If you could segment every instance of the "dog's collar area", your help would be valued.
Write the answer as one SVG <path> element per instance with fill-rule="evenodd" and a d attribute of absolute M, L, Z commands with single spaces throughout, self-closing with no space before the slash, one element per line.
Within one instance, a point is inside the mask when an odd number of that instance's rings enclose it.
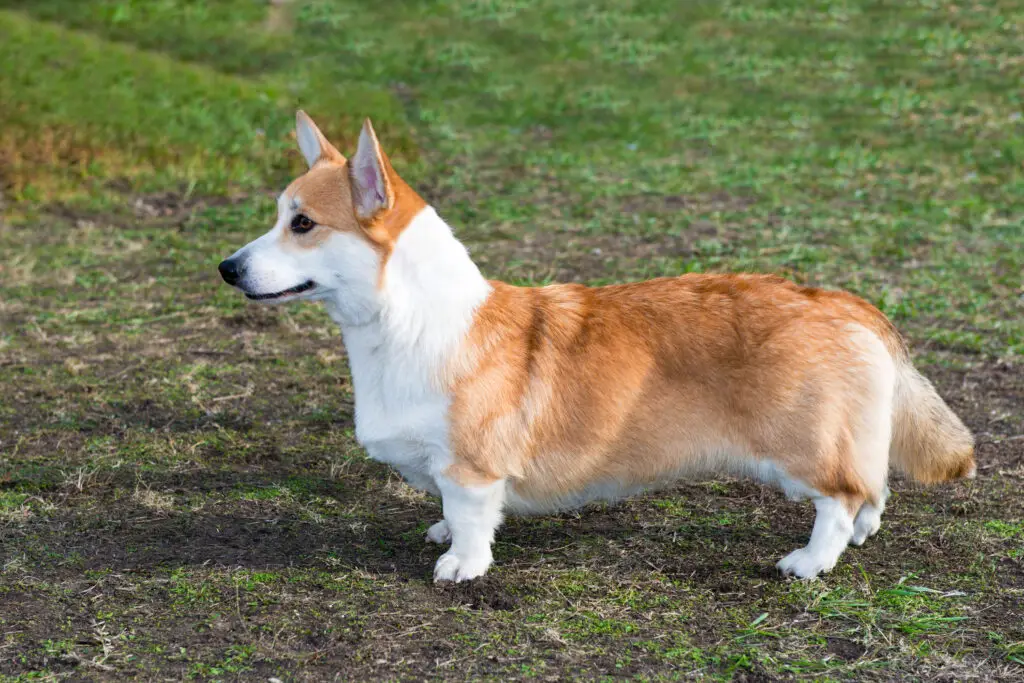
<path fill-rule="evenodd" d="M 299 285 L 279 292 L 266 294 L 252 294 L 245 291 L 245 296 L 251 300 L 264 300 L 273 299 L 295 294 L 300 294 L 313 288 L 317 285 L 314 281 L 310 280 Z"/>

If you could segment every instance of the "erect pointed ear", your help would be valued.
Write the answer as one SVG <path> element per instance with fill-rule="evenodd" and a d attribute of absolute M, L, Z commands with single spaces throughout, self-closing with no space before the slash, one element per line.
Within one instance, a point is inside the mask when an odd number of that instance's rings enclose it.
<path fill-rule="evenodd" d="M 314 166 L 318 161 L 327 159 L 342 162 L 346 161 L 344 156 L 329 142 L 309 116 L 304 111 L 300 110 L 296 112 L 296 134 L 299 147 L 302 154 L 310 167 Z"/>
<path fill-rule="evenodd" d="M 390 164 L 383 152 L 369 119 L 366 119 L 361 130 L 357 151 L 350 163 L 350 176 L 354 209 L 358 218 L 365 221 L 370 220 L 380 212 L 393 208 L 395 199 L 394 189 L 389 176 Z"/>

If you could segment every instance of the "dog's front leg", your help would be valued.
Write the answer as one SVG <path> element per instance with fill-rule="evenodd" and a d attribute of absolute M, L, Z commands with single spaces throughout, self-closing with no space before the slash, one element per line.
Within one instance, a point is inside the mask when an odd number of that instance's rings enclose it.
<path fill-rule="evenodd" d="M 417 490 L 424 491 L 431 495 L 441 497 L 441 492 L 433 477 L 424 472 L 407 468 L 398 468 L 405 482 Z M 451 540 L 451 533 L 447 520 L 443 519 L 430 527 L 426 534 L 426 540 L 433 543 L 446 544 Z"/>
<path fill-rule="evenodd" d="M 437 525 L 445 524 L 451 538 L 451 548 L 437 560 L 434 571 L 434 581 L 466 581 L 483 575 L 492 563 L 492 545 L 497 527 L 501 524 L 505 493 L 505 483 L 503 479 L 484 486 L 462 486 L 442 473 L 434 478 L 442 495 L 444 522 Z"/>

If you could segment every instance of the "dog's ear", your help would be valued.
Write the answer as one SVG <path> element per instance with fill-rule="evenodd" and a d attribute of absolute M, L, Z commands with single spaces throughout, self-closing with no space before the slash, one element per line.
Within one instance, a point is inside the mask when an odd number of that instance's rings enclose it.
<path fill-rule="evenodd" d="M 390 176 L 393 172 L 387 158 L 384 154 L 369 119 L 366 119 L 361 130 L 357 151 L 349 166 L 353 204 L 357 216 L 360 220 L 369 221 L 382 211 L 392 209 L 395 201 L 394 188 Z"/>
<path fill-rule="evenodd" d="M 300 110 L 296 112 L 296 135 L 300 151 L 311 168 L 320 160 L 330 160 L 343 163 L 346 159 L 325 137 L 310 117 L 304 111 Z"/>

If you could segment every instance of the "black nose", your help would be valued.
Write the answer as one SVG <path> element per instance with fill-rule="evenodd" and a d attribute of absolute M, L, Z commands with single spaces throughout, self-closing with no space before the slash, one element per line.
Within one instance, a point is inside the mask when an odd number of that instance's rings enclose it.
<path fill-rule="evenodd" d="M 224 281 L 230 285 L 236 285 L 241 277 L 241 273 L 237 261 L 232 259 L 228 259 L 223 261 L 219 264 L 218 269 Z"/>

